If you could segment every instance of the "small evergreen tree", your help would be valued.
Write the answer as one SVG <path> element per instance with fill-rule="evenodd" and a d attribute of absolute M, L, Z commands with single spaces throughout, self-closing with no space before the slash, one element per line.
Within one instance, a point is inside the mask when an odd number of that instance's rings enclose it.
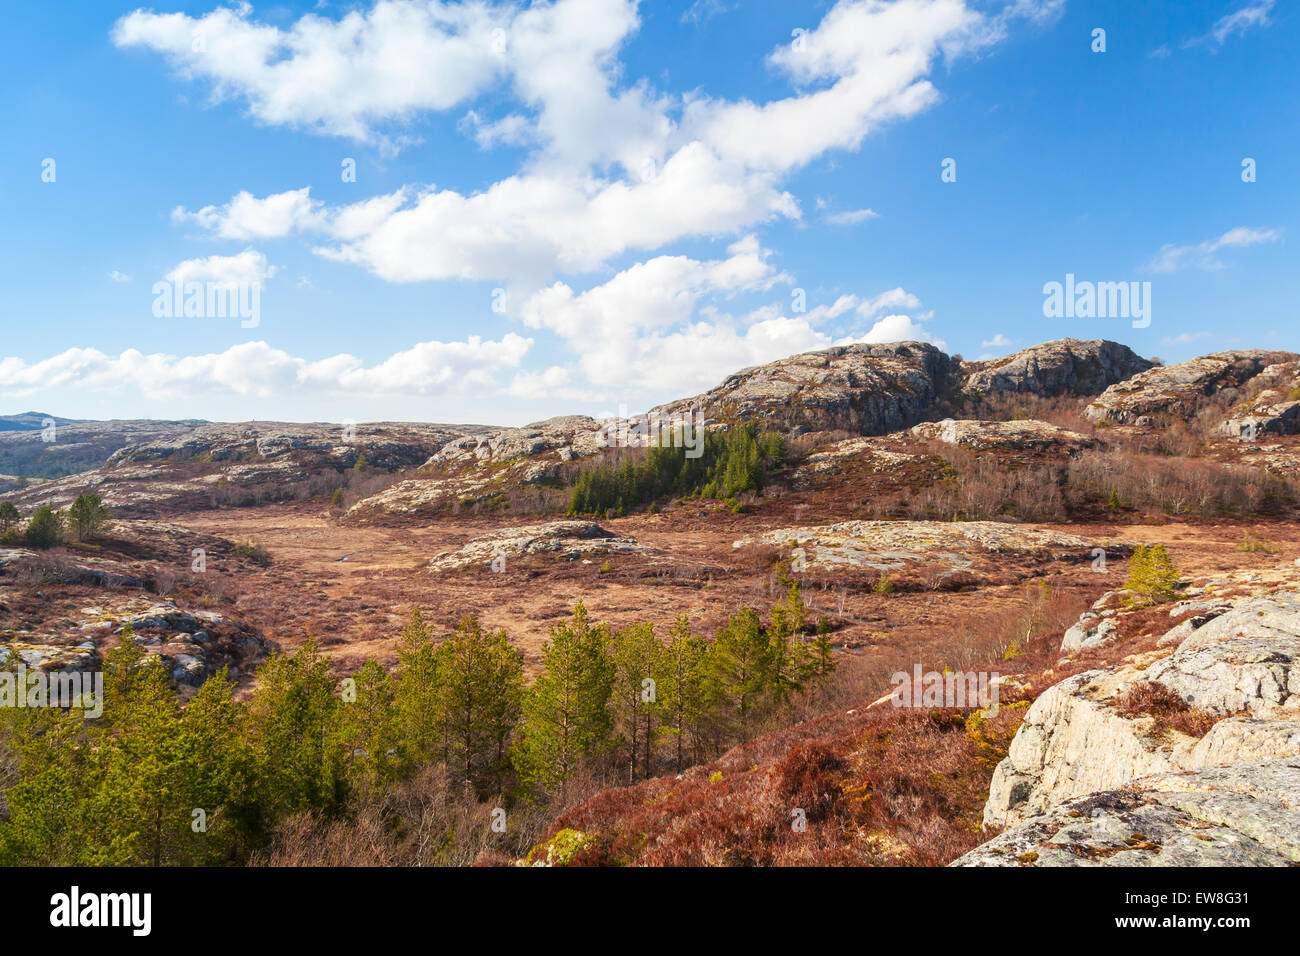
<path fill-rule="evenodd" d="M 571 621 L 552 629 L 552 638 L 542 646 L 545 670 L 524 694 L 520 738 L 514 750 L 515 765 L 524 787 L 552 790 L 571 777 L 583 759 L 609 750 L 612 720 L 608 708 L 615 668 L 608 652 L 609 635 L 607 626 L 590 624 L 584 604 L 576 604 Z"/>
<path fill-rule="evenodd" d="M 1163 543 L 1149 547 L 1141 544 L 1132 556 L 1125 586 L 1142 600 L 1134 603 L 1159 604 L 1172 600 L 1178 595 L 1177 585 L 1181 579 Z"/>
<path fill-rule="evenodd" d="M 11 501 L 0 502 L 0 534 L 6 533 L 15 527 L 21 519 L 21 515 L 15 505 Z"/>
<path fill-rule="evenodd" d="M 27 545 L 37 549 L 47 549 L 62 543 L 64 535 L 65 517 L 63 513 L 52 508 L 48 505 L 42 505 L 36 509 L 26 528 L 24 538 Z"/>
<path fill-rule="evenodd" d="M 104 530 L 111 516 L 109 509 L 103 505 L 98 495 L 94 493 L 82 493 L 69 508 L 68 520 L 73 536 L 79 541 L 86 541 L 95 537 Z"/>

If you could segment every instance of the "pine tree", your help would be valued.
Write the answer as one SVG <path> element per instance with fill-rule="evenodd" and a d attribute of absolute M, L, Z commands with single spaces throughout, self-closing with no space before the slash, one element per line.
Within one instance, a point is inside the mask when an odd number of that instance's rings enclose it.
<path fill-rule="evenodd" d="M 309 639 L 294 655 L 275 654 L 258 672 L 258 685 L 249 704 L 250 732 L 260 793 L 260 806 L 271 816 L 306 810 L 332 814 L 341 809 L 346 795 L 346 754 L 341 729 L 341 702 L 335 691 L 337 682 L 329 675 L 330 661 L 319 653 L 314 641 Z"/>
<path fill-rule="evenodd" d="M 650 623 L 635 623 L 617 632 L 612 640 L 612 657 L 614 665 L 614 681 L 611 704 L 615 727 L 627 755 L 628 783 L 635 782 L 638 757 L 642 759 L 642 772 L 647 779 L 650 775 L 651 755 L 658 714 L 658 688 L 654 677 L 655 661 L 661 649 Z"/>
<path fill-rule="evenodd" d="M 93 493 L 80 494 L 69 508 L 68 521 L 74 537 L 79 541 L 87 541 L 97 536 L 105 527 L 112 513 L 102 503 L 98 495 Z"/>
<path fill-rule="evenodd" d="M 522 655 L 510 645 L 504 631 L 484 632 L 476 616 L 465 616 L 453 635 L 440 645 L 435 654 L 443 686 L 444 719 L 450 741 L 449 770 L 479 788 L 486 784 L 489 775 L 498 776 L 508 737 L 518 717 L 522 693 Z"/>
<path fill-rule="evenodd" d="M 711 678 L 716 688 L 716 693 L 726 709 L 730 721 L 742 740 L 747 738 L 754 711 L 760 702 L 765 691 L 768 666 L 769 641 L 757 612 L 750 608 L 741 608 L 717 632 L 711 657 Z"/>
<path fill-rule="evenodd" d="M 1179 593 L 1177 586 L 1181 578 L 1163 544 L 1157 544 L 1149 548 L 1141 544 L 1131 558 L 1129 572 L 1125 587 L 1143 599 L 1138 603 L 1159 604 L 1174 599 Z"/>
<path fill-rule="evenodd" d="M 400 747 L 403 765 L 407 767 L 446 758 L 448 741 L 443 695 L 444 687 L 429 628 L 418 608 L 412 608 L 409 620 L 399 639 L 399 660 L 395 678 L 395 696 L 394 705 L 401 736 Z"/>
<path fill-rule="evenodd" d="M 552 629 L 551 640 L 542 645 L 545 670 L 524 694 L 520 738 L 514 752 L 515 764 L 524 787 L 554 789 L 572 776 L 582 759 L 605 752 L 610 747 L 611 721 L 608 707 L 614 670 L 607 648 L 609 631 L 605 625 L 590 625 L 584 605 L 580 601 L 575 607 L 572 620 Z"/>
<path fill-rule="evenodd" d="M 6 533 L 15 527 L 21 519 L 21 515 L 15 505 L 11 501 L 0 502 L 0 534 Z"/>
<path fill-rule="evenodd" d="M 352 678 L 355 683 L 355 700 L 344 700 L 341 715 L 341 731 L 349 757 L 350 774 L 364 793 L 379 794 L 398 779 L 403 769 L 403 756 L 399 751 L 400 727 L 395 704 L 395 682 L 379 663 L 369 658 Z"/>
<path fill-rule="evenodd" d="M 701 724 L 714 703 L 713 685 L 709 677 L 711 662 L 711 647 L 703 638 L 691 633 L 688 619 L 683 613 L 677 619 L 655 662 L 655 676 L 662 731 L 673 738 L 677 774 L 685 768 L 684 751 L 688 736 L 698 741 Z"/>

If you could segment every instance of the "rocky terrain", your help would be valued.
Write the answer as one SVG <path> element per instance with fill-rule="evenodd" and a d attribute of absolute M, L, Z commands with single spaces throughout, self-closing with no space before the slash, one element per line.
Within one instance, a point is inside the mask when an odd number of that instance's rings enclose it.
<path fill-rule="evenodd" d="M 1258 350 L 1246 350 L 1216 353 L 1173 365 L 1148 369 L 1111 385 L 1086 407 L 1085 415 L 1094 422 L 1148 427 L 1166 425 L 1195 416 L 1209 397 L 1226 392 L 1233 395 L 1253 380 L 1267 372 L 1267 380 L 1284 378 L 1288 369 L 1294 379 L 1295 364 L 1300 357 L 1292 353 Z"/>
<path fill-rule="evenodd" d="M 358 424 L 56 422 L 55 442 L 41 442 L 36 415 L 17 416 L 0 433 L 0 496 L 27 517 L 42 503 L 65 509 L 84 491 L 98 492 L 115 516 L 103 534 L 44 550 L 23 542 L 20 523 L 0 546 L 0 661 L 55 671 L 95 670 L 128 629 L 161 658 L 182 697 L 226 666 L 245 695 L 260 661 L 312 639 L 329 652 L 334 675 L 352 674 L 368 658 L 392 668 L 403 623 L 419 607 L 439 641 L 470 611 L 510 635 L 530 679 L 542 669 L 542 646 L 578 600 L 611 629 L 648 621 L 662 634 L 682 615 L 710 638 L 738 607 L 771 607 L 786 572 L 798 578 L 809 621 L 824 622 L 841 674 L 832 691 L 714 760 L 572 801 L 529 857 L 535 862 L 716 864 L 1227 865 L 1296 862 L 1300 799 L 1300 496 L 1300 355 L 1262 350 L 1230 351 L 1164 367 L 1112 342 L 1060 339 L 991 362 L 964 362 L 922 342 L 836 347 L 741 371 L 706 392 L 653 410 L 665 418 L 696 412 L 707 429 L 751 421 L 784 434 L 787 456 L 747 492 L 675 495 L 589 517 L 567 514 L 573 482 L 586 467 L 638 456 L 610 436 L 621 423 L 569 415 L 516 428 L 400 423 Z M 937 670 L 997 670 L 1003 706 L 991 715 L 890 707 L 889 678 L 918 664 Z M 1148 607 L 1122 583 L 1134 546 L 1165 543 L 1181 571 L 1178 599 Z M 807 838 L 790 836 L 789 807 L 809 810 Z"/>
<path fill-rule="evenodd" d="M 0 664 L 14 656 L 28 667 L 49 671 L 97 670 L 105 654 L 129 627 L 142 640 L 147 654 L 163 657 L 179 689 L 195 688 L 220 667 L 229 667 L 235 679 L 245 676 L 275 648 L 255 627 L 240 621 L 228 601 L 221 600 L 221 581 L 257 565 L 236 543 L 159 521 L 118 522 L 110 538 L 94 549 L 39 551 L 0 547 Z M 208 590 L 196 591 L 186 581 L 210 583 Z"/>
<path fill-rule="evenodd" d="M 428 562 L 431 571 L 448 571 L 477 566 L 503 573 L 511 559 L 531 555 L 546 555 L 558 561 L 582 560 L 589 564 L 592 557 L 613 554 L 654 554 L 659 550 L 640 544 L 631 538 L 614 535 L 594 522 L 584 521 L 556 521 L 539 525 L 510 527 L 477 536 L 458 550 L 437 555 Z"/>
<path fill-rule="evenodd" d="M 1021 552 L 1045 552 L 1082 561 L 1097 544 L 1071 534 L 997 522 L 974 521 L 957 523 L 902 521 L 848 521 L 825 526 L 782 528 L 763 533 L 757 541 L 786 549 L 807 569 L 829 570 L 837 568 L 869 567 L 878 571 L 900 570 L 910 563 L 941 561 L 953 570 L 968 570 L 979 560 Z M 754 546 L 755 540 L 747 538 L 733 542 L 736 549 Z"/>
<path fill-rule="evenodd" d="M 1103 340 L 1081 340 L 1068 338 L 1030 347 L 1000 359 L 963 364 L 962 392 L 968 395 L 986 395 L 992 393 L 1029 393 L 1044 397 L 1067 395 L 1094 395 L 1153 367 L 1153 363 L 1139 356 L 1126 346 Z"/>
<path fill-rule="evenodd" d="M 609 446 L 606 424 L 585 416 L 566 416 L 518 428 L 493 430 L 452 439 L 424 462 L 416 476 L 394 484 L 353 504 L 348 510 L 348 518 L 361 519 L 435 514 L 446 510 L 488 503 L 520 490 L 541 489 L 559 485 L 569 463 L 591 456 Z"/>
<path fill-rule="evenodd" d="M 116 421 L 75 421 L 33 412 L 0 417 L 0 473 L 15 478 L 55 478 L 91 470 L 104 464 L 113 453 L 128 445 L 170 439 L 186 434 L 205 423 L 193 421 L 122 420 Z"/>
<path fill-rule="evenodd" d="M 68 477 L 31 483 L 9 497 L 19 505 L 34 507 L 43 503 L 63 508 L 84 491 L 94 491 L 110 507 L 131 514 L 148 514 L 156 509 L 250 504 L 331 490 L 367 473 L 381 475 L 418 467 L 450 440 L 478 431 L 478 427 L 395 423 L 376 423 L 352 426 L 320 424 L 309 425 L 252 422 L 235 424 L 203 424 L 170 432 L 165 436 L 117 448 L 100 467 Z"/>

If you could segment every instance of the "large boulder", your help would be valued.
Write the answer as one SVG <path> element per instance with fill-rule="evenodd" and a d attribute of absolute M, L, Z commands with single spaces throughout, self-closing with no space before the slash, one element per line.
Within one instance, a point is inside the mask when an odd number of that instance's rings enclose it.
<path fill-rule="evenodd" d="M 438 554 L 429 561 L 429 570 L 440 572 L 476 567 L 499 569 L 501 560 L 540 554 L 546 554 L 560 560 L 589 559 L 597 555 L 622 554 L 655 554 L 657 549 L 638 543 L 633 538 L 614 535 L 594 522 L 578 520 L 559 520 L 536 525 L 507 527 L 476 536 L 459 549 Z"/>

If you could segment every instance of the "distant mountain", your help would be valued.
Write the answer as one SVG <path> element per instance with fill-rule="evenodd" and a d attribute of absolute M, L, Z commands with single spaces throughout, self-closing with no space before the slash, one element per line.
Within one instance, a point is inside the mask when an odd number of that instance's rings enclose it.
<path fill-rule="evenodd" d="M 47 426 L 48 422 L 52 421 L 58 426 L 77 424 L 80 420 L 65 419 L 34 411 L 30 411 L 14 415 L 6 415 L 0 416 L 0 432 L 13 431 L 30 431 L 39 430 Z"/>

